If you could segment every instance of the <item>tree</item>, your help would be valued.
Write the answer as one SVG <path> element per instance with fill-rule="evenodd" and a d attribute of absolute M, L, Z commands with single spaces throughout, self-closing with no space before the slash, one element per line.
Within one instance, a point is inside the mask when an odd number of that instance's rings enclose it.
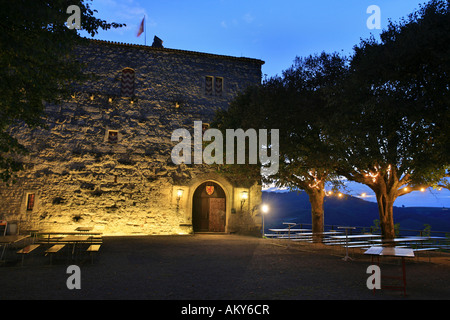
<path fill-rule="evenodd" d="M 375 192 L 379 210 L 382 233 L 385 239 L 391 239 L 395 237 L 393 213 L 393 204 L 397 198 L 426 186 L 435 185 L 448 174 L 449 162 L 449 146 L 450 64 L 450 8 L 448 0 L 436 0 L 429 3 L 398 23 L 391 22 L 386 30 L 381 33 L 381 43 L 372 38 L 364 41 L 357 47 L 351 60 L 349 75 L 342 82 L 334 98 L 329 100 L 328 109 L 330 116 L 329 134 L 334 148 L 332 155 L 336 161 L 336 171 L 347 179 L 367 185 Z"/>
<path fill-rule="evenodd" d="M 327 117 L 325 106 L 327 99 L 327 95 L 332 91 L 328 89 L 335 85 L 346 71 L 346 60 L 338 55 L 322 53 L 323 54 L 301 58 L 297 57 L 292 67 L 284 71 L 282 77 L 273 77 L 267 80 L 260 86 L 250 88 L 233 101 L 228 110 L 217 113 L 216 120 L 212 125 L 222 130 L 241 128 L 245 130 L 252 128 L 279 129 L 279 147 L 280 159 L 278 172 L 270 176 L 262 177 L 263 181 L 281 187 L 287 187 L 294 191 L 303 190 L 308 194 L 311 205 L 312 221 L 312 230 L 315 235 L 315 240 L 320 241 L 324 227 L 324 211 L 323 206 L 325 194 L 325 183 L 333 178 L 334 168 L 329 156 L 329 146 L 323 126 L 323 119 Z M 231 174 L 249 176 L 255 176 L 259 174 L 259 168 L 263 163 L 257 165 L 233 166 L 220 166 L 221 170 Z"/>
<path fill-rule="evenodd" d="M 57 102 L 68 96 L 70 84 L 87 79 L 81 68 L 81 63 L 77 62 L 72 53 L 73 49 L 87 40 L 83 38 L 78 34 L 76 29 L 68 29 L 66 23 L 71 14 L 66 13 L 69 5 L 77 5 L 80 9 L 81 28 L 93 36 L 101 29 L 106 30 L 112 27 L 117 28 L 125 25 L 109 22 L 96 18 L 87 1 L 79 0 L 70 1 L 64 0 L 0 0 L 0 8 L 0 67 L 0 179 L 6 181 L 10 179 L 14 172 L 23 168 L 21 164 L 17 159 L 17 155 L 27 151 L 9 132 L 10 126 L 22 122 L 31 127 L 44 126 L 44 107 L 46 102 Z"/>

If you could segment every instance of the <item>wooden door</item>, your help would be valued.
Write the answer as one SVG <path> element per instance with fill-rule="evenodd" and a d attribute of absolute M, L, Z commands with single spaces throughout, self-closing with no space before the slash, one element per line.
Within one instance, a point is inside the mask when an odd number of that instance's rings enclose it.
<path fill-rule="evenodd" d="M 195 199 L 193 211 L 194 211 L 193 218 L 193 226 L 195 231 L 206 232 L 204 231 L 209 231 L 209 199 L 207 198 L 197 198 L 199 199 Z"/>
<path fill-rule="evenodd" d="M 225 230 L 226 215 L 225 208 L 225 198 L 209 198 L 209 231 L 214 232 L 224 232 Z"/>
<path fill-rule="evenodd" d="M 193 226 L 194 232 L 224 232 L 226 223 L 226 200 L 224 191 L 219 185 L 212 182 L 206 182 L 199 186 L 194 193 L 193 198 Z"/>

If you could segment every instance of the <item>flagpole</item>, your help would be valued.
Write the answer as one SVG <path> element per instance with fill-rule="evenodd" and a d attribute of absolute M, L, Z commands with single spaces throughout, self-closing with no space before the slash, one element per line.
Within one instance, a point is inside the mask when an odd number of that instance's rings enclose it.
<path fill-rule="evenodd" d="M 146 28 L 147 30 L 146 25 L 146 17 L 144 14 L 144 31 L 145 45 L 146 47 Z"/>

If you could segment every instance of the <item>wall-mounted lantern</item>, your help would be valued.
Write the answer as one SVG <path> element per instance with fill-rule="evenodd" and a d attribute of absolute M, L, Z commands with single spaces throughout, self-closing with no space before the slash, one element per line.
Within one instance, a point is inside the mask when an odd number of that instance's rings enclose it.
<path fill-rule="evenodd" d="M 177 192 L 177 198 L 176 196 L 177 202 L 177 212 L 179 209 L 179 203 L 183 195 L 184 191 L 183 189 L 178 189 Z"/>
<path fill-rule="evenodd" d="M 242 191 L 240 195 L 241 197 L 241 212 L 242 214 L 242 210 L 245 203 L 248 198 L 248 192 L 246 191 Z"/>

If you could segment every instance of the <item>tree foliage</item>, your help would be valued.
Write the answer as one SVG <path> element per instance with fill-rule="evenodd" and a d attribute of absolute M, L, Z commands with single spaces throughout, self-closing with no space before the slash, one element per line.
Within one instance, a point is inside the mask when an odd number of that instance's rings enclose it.
<path fill-rule="evenodd" d="M 230 128 L 279 129 L 279 168 L 277 173 L 263 178 L 264 182 L 298 191 L 303 190 L 307 192 L 311 203 L 312 211 L 313 232 L 323 232 L 323 204 L 325 193 L 325 183 L 334 177 L 334 163 L 330 157 L 330 147 L 327 130 L 324 124 L 327 115 L 325 106 L 333 93 L 332 89 L 340 80 L 346 72 L 346 59 L 336 54 L 323 53 L 305 58 L 296 57 L 292 67 L 284 71 L 282 76 L 272 77 L 259 86 L 249 88 L 232 102 L 229 109 L 218 113 L 215 121 L 212 125 L 217 127 L 223 131 Z M 244 177 L 255 176 L 259 175 L 259 168 L 263 163 L 256 165 L 243 165 L 227 166 L 220 168 L 229 174 Z"/>
<path fill-rule="evenodd" d="M 450 56 L 450 0 L 433 0 L 397 23 L 390 22 L 388 28 L 381 33 L 380 41 L 370 38 L 355 46 L 349 65 L 338 55 L 323 55 L 303 59 L 298 57 L 293 66 L 280 77 L 271 78 L 258 88 L 252 88 L 235 101 L 230 110 L 220 114 L 219 122 L 224 126 L 240 126 L 280 129 L 280 170 L 276 176 L 270 177 L 280 186 L 296 187 L 308 191 L 311 199 L 314 195 L 311 186 L 322 188 L 317 182 L 322 182 L 337 174 L 370 187 L 376 193 L 380 216 L 380 225 L 385 238 L 395 238 L 395 227 L 393 219 L 393 205 L 396 198 L 426 186 L 437 185 L 448 173 L 450 158 L 449 154 Z"/>
<path fill-rule="evenodd" d="M 79 35 L 76 29 L 69 29 L 66 25 L 68 17 L 67 8 L 71 5 L 76 5 L 80 8 L 81 28 L 92 36 L 96 35 L 99 28 L 104 30 L 124 26 L 117 23 L 109 23 L 94 16 L 95 11 L 91 9 L 88 1 L 76 0 L 72 1 L 62 0 L 0 0 L 0 7 L 0 115 L 0 178 L 7 181 L 14 172 L 23 168 L 14 155 L 27 151 L 17 140 L 12 137 L 8 131 L 9 127 L 20 122 L 32 127 L 43 126 L 44 108 L 46 102 L 57 102 L 68 95 L 70 84 L 76 81 L 82 81 L 86 79 L 86 75 L 82 71 L 81 65 L 72 54 L 74 47 L 87 40 Z"/>
<path fill-rule="evenodd" d="M 398 23 L 391 22 L 386 30 L 382 32 L 379 43 L 373 38 L 363 41 L 356 47 L 351 61 L 349 74 L 343 81 L 335 98 L 329 101 L 331 140 L 334 147 L 333 156 L 336 161 L 337 172 L 351 180 L 368 185 L 377 195 L 381 221 L 385 237 L 394 237 L 394 229 L 392 207 L 396 198 L 415 190 L 438 183 L 447 173 L 450 158 L 448 147 L 449 143 L 450 67 L 450 23 L 449 1 L 436 1 L 431 2 Z"/>

